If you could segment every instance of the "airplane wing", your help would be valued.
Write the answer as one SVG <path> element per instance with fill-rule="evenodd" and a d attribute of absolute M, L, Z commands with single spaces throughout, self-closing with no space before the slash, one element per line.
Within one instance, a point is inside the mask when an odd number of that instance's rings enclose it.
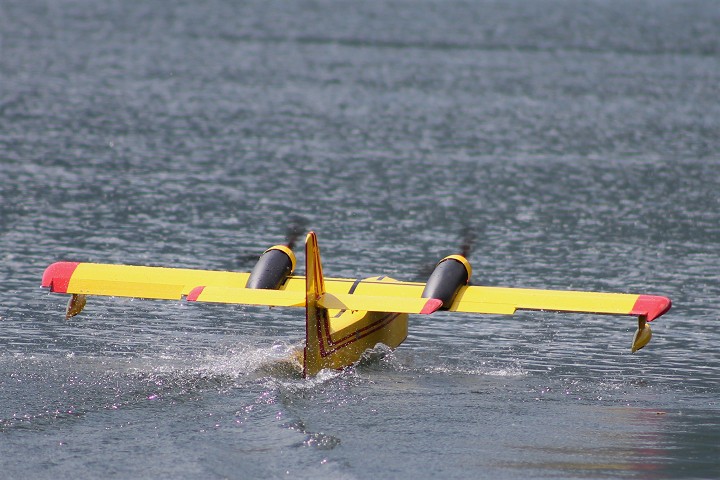
<path fill-rule="evenodd" d="M 190 301 L 293 307 L 306 307 L 305 276 L 288 276 L 278 289 L 250 289 L 245 287 L 251 274 L 236 272 L 71 262 L 58 262 L 49 266 L 43 274 L 42 285 L 53 292 L 73 294 L 66 309 L 66 319 L 81 312 L 89 295 L 135 297 L 139 298 L 179 300 L 185 297 Z M 670 309 L 671 303 L 667 297 L 647 295 L 474 286 L 460 286 L 447 311 L 492 314 L 513 314 L 517 310 L 542 310 L 585 313 L 631 315 L 638 316 L 638 328 L 633 339 L 632 352 L 640 349 L 650 341 L 651 331 L 647 323 L 664 314 Z M 399 282 L 387 277 L 361 279 L 324 278 L 325 288 L 316 305 L 329 310 L 430 314 L 440 309 L 445 302 L 439 298 L 423 298 L 425 283 Z"/>
<path fill-rule="evenodd" d="M 186 296 L 188 301 L 271 306 L 305 307 L 305 276 L 290 276 L 278 290 L 245 288 L 250 273 L 158 267 L 69 262 L 58 262 L 49 266 L 43 275 L 42 286 L 54 292 L 81 295 L 111 296 L 153 299 L 179 300 Z M 363 280 L 334 278 L 325 278 L 328 291 L 319 301 L 322 306 L 329 309 L 380 311 L 403 313 L 432 313 L 440 307 L 433 299 L 421 299 L 422 284 L 389 281 L 381 277 Z"/>
<path fill-rule="evenodd" d="M 670 310 L 670 300 L 665 297 L 649 295 L 532 289 L 478 286 L 463 286 L 459 291 L 448 310 L 457 312 L 487 314 L 513 314 L 518 310 L 537 310 L 566 312 L 641 316 L 650 322 Z M 376 277 L 365 279 L 325 278 L 326 293 L 319 301 L 325 308 L 406 313 L 431 313 L 439 309 L 435 302 L 429 304 L 421 296 L 425 283 L 395 281 L 385 277 Z M 304 306 L 304 276 L 291 276 L 281 290 L 265 293 L 243 288 L 206 287 L 194 297 L 188 296 L 188 300 L 227 303 L 284 306 Z"/>
<path fill-rule="evenodd" d="M 296 307 L 305 307 L 305 277 L 293 275 L 277 290 L 244 289 L 250 273 L 174 268 L 67 262 L 58 262 L 49 266 L 43 275 L 42 286 L 58 293 L 179 300 L 186 296 L 189 301 Z M 480 286 L 463 286 L 459 290 L 448 311 L 488 314 L 513 314 L 517 310 L 535 310 L 643 316 L 650 322 L 670 309 L 670 300 L 662 296 L 647 295 L 530 289 Z M 319 300 L 325 308 L 406 313 L 432 313 L 438 309 L 436 304 L 420 297 L 425 284 L 421 283 L 396 281 L 385 277 L 375 277 L 361 280 L 325 277 L 326 294 Z"/>
<path fill-rule="evenodd" d="M 517 310 L 539 310 L 584 313 L 630 315 L 644 317 L 646 321 L 651 321 L 665 313 L 670 309 L 671 304 L 669 299 L 661 296 L 630 294 L 547 290 L 476 286 L 467 286 L 460 289 L 449 309 L 451 311 L 496 314 L 512 314 Z"/>
<path fill-rule="evenodd" d="M 664 297 L 649 295 L 531 289 L 470 286 L 461 288 L 448 311 L 485 314 L 513 314 L 518 310 L 530 310 L 644 316 L 650 322 L 670 310 L 670 300 Z M 371 280 L 358 280 L 325 278 L 327 293 L 318 301 L 327 309 L 341 309 L 406 313 L 432 313 L 440 308 L 437 302 L 427 303 L 428 299 L 420 298 L 423 284 L 404 282 L 378 282 Z M 304 306 L 304 293 L 291 285 L 305 277 L 293 276 L 286 290 L 262 291 L 242 288 L 202 287 L 187 297 L 188 301 L 279 306 Z M 356 287 L 351 293 L 347 290 L 352 284 Z"/>
<path fill-rule="evenodd" d="M 48 267 L 43 274 L 42 285 L 56 293 L 63 293 L 106 296 L 114 296 L 158 299 L 179 300 L 198 285 L 208 285 L 244 287 L 249 277 L 248 273 L 157 267 L 69 262 L 56 262 Z"/>

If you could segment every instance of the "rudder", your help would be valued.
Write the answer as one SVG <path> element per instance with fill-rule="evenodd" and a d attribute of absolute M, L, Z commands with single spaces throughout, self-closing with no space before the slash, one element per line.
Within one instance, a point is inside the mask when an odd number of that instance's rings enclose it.
<path fill-rule="evenodd" d="M 307 234 L 305 245 L 306 249 L 306 337 L 303 364 L 303 377 L 316 375 L 323 367 L 321 349 L 321 335 L 323 323 L 327 325 L 329 321 L 327 309 L 320 306 L 318 300 L 325 292 L 324 280 L 320 255 L 316 234 L 312 231 Z"/>

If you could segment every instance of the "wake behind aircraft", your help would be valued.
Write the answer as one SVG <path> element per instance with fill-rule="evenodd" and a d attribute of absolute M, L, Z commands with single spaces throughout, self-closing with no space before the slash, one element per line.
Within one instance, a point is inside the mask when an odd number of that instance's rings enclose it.
<path fill-rule="evenodd" d="M 306 276 L 295 275 L 296 257 L 289 245 L 276 245 L 265 250 L 250 273 L 174 268 L 69 262 L 57 262 L 47 267 L 42 278 L 42 286 L 56 293 L 71 294 L 66 313 L 67 319 L 83 311 L 87 296 L 111 296 L 233 304 L 306 308 L 306 335 L 304 348 L 296 352 L 304 377 L 314 376 L 323 369 L 341 369 L 357 362 L 363 353 L 381 343 L 395 350 L 405 339 L 408 332 L 408 314 L 430 314 L 440 311 L 486 314 L 513 314 L 517 310 L 528 310 L 627 315 L 638 316 L 638 326 L 630 348 L 634 352 L 646 346 L 651 338 L 650 322 L 667 312 L 671 306 L 670 298 L 653 295 L 529 289 L 468 285 L 472 272 L 470 262 L 461 254 L 450 255 L 440 260 L 426 282 L 402 282 L 383 275 L 362 279 L 329 278 L 324 277 L 316 233 L 309 232 L 305 241 Z"/>

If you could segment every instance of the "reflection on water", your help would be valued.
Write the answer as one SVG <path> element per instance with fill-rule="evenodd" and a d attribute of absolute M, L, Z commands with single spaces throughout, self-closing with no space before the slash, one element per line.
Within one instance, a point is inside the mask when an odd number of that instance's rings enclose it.
<path fill-rule="evenodd" d="M 693 471 L 698 477 L 713 476 L 716 471 L 716 462 L 709 458 L 698 461 L 696 456 L 684 457 L 678 454 L 678 450 L 697 452 L 707 449 L 717 451 L 717 447 L 704 443 L 709 440 L 717 443 L 717 434 L 712 438 L 697 438 L 688 442 L 684 432 L 694 426 L 680 412 L 631 407 L 610 407 L 606 408 L 579 406 L 568 410 L 562 421 L 586 426 L 582 431 L 570 431 L 568 436 L 547 438 L 538 445 L 507 445 L 517 454 L 518 460 L 501 462 L 502 467 L 529 471 L 531 475 L 583 478 L 630 476 L 637 478 L 671 478 L 683 471 Z M 718 425 L 716 415 L 707 417 L 714 425 Z"/>

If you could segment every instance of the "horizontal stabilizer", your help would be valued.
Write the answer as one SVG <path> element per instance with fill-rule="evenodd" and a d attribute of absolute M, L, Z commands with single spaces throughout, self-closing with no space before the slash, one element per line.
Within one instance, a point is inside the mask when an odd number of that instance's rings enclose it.
<path fill-rule="evenodd" d="M 318 303 L 321 307 L 328 309 L 362 311 L 426 314 L 432 313 L 442 307 L 442 300 L 433 299 L 371 296 L 348 294 L 337 294 L 325 293 L 319 298 Z M 303 292 L 285 290 L 253 289 L 212 286 L 208 287 L 200 286 L 191 290 L 187 297 L 187 301 L 194 302 L 204 302 L 274 306 L 295 307 L 305 307 L 305 297 Z"/>
<path fill-rule="evenodd" d="M 255 289 L 213 286 L 199 286 L 190 291 L 187 297 L 187 301 L 194 302 L 210 302 L 215 303 L 238 304 L 273 306 L 294 307 L 305 307 L 305 297 L 304 292 L 298 291 L 263 289 Z"/>
<path fill-rule="evenodd" d="M 411 298 L 388 296 L 371 296 L 351 294 L 337 294 L 325 293 L 319 300 L 319 304 L 323 307 L 329 309 L 364 311 L 387 312 L 418 314 L 429 314 L 438 310 L 442 306 L 443 300 L 422 298 Z"/>

